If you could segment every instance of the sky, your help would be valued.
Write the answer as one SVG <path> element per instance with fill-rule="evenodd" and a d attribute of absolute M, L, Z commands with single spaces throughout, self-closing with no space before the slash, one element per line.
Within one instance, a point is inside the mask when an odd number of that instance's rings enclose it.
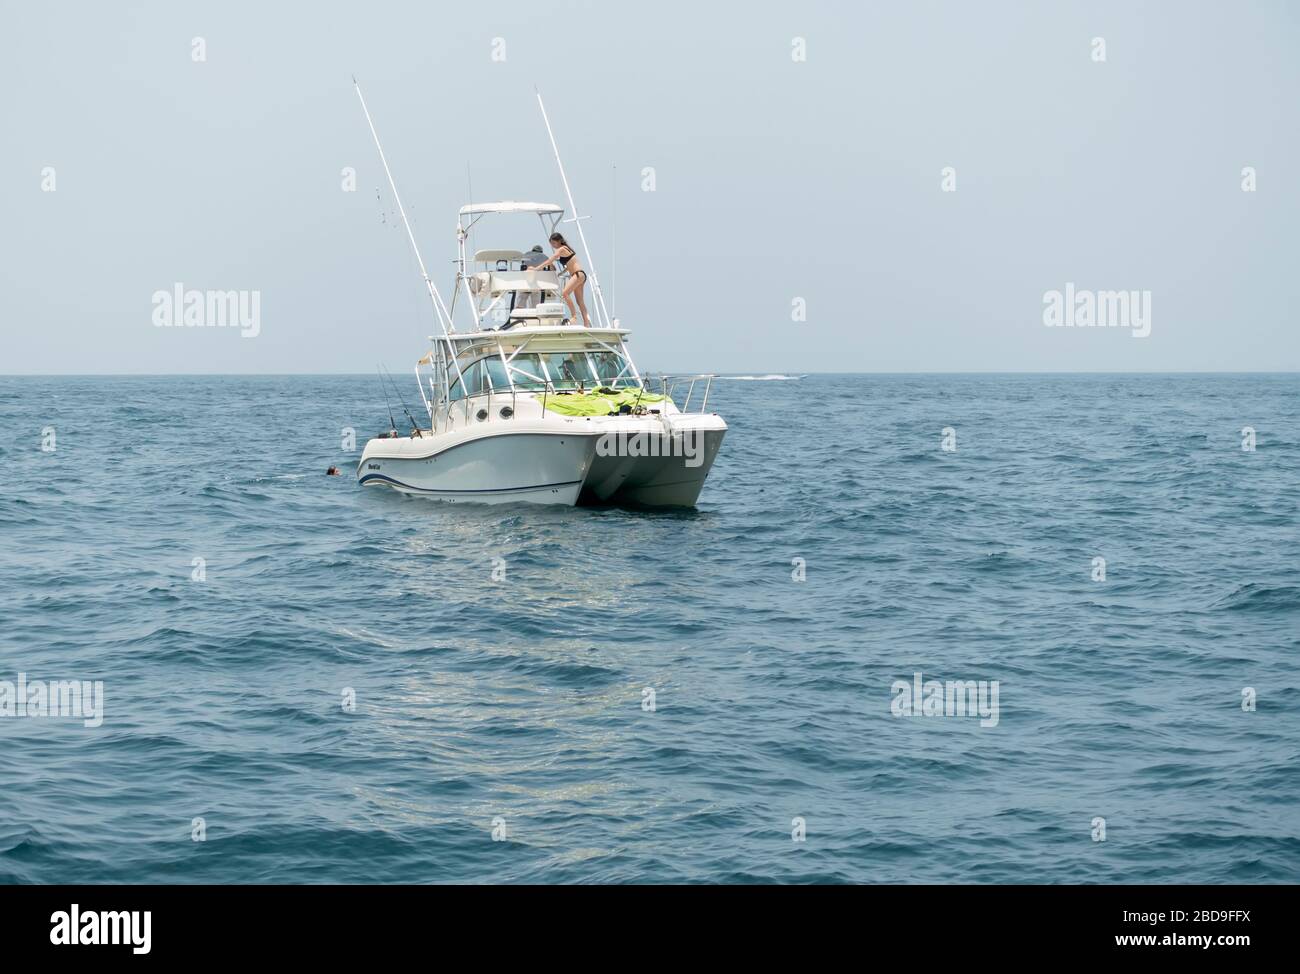
<path fill-rule="evenodd" d="M 359 78 L 428 268 L 449 301 L 458 207 L 493 198 L 565 202 L 533 90 L 543 93 L 600 278 L 643 372 L 1292 371 L 1300 368 L 1295 292 L 1300 238 L 1300 7 L 1282 2 L 1088 2 L 512 3 L 22 3 L 0 0 L 0 61 L 5 67 L 0 164 L 0 373 L 312 373 L 410 369 L 437 328 L 350 78 Z M 257 293 L 257 329 L 160 327 L 155 294 L 184 288 Z M 1046 326 L 1043 309 L 1068 283 L 1074 292 L 1132 291 L 1148 321 L 1103 328 Z M 544 241 L 531 217 L 476 227 L 475 246 L 526 249 Z"/>

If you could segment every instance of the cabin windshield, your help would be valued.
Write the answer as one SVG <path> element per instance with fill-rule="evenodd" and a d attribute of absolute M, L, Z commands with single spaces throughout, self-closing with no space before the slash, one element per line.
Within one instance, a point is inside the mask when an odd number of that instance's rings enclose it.
<path fill-rule="evenodd" d="M 618 353 L 606 350 L 590 351 L 588 357 L 592 364 L 601 385 L 611 387 L 637 387 L 638 383 L 626 358 Z"/>
<path fill-rule="evenodd" d="M 463 368 L 460 376 L 452 368 L 448 376 L 449 384 L 448 397 L 452 400 L 485 393 L 520 392 L 533 392 L 547 389 L 565 391 L 602 387 L 621 388 L 636 388 L 638 383 L 626 358 L 617 352 L 605 350 L 578 349 L 570 351 L 532 353 L 522 352 L 508 358 L 508 369 L 500 354 L 495 352 L 478 358 Z"/>
<path fill-rule="evenodd" d="M 592 371 L 585 353 L 580 351 L 567 353 L 562 352 L 545 354 L 540 357 L 545 365 L 547 373 L 555 389 L 575 389 L 579 387 L 590 388 L 595 384 L 596 377 Z"/>

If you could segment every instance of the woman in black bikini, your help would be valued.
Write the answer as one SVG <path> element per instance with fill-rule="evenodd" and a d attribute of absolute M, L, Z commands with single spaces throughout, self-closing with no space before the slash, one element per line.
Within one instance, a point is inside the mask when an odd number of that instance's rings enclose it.
<path fill-rule="evenodd" d="M 573 300 L 574 294 L 586 327 L 591 327 L 590 320 L 585 304 L 584 296 L 586 273 L 582 268 L 573 249 L 569 246 L 562 235 L 557 232 L 549 236 L 549 241 L 555 248 L 554 254 L 544 262 L 534 266 L 534 270 L 543 270 L 557 262 L 571 275 L 563 289 L 562 295 L 572 315 L 576 315 Z"/>

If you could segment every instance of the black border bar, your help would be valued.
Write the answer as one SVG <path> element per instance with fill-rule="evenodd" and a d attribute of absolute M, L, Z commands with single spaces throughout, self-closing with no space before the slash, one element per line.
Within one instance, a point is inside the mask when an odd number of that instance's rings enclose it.
<path fill-rule="evenodd" d="M 884 958 L 914 951 L 939 963 L 1022 957 L 1072 959 L 1100 956 L 1168 959 L 1181 964 L 1195 956 L 1221 963 L 1292 953 L 1297 925 L 1295 886 L 740 886 L 502 887 L 496 886 L 0 886 L 0 936 L 8 960 L 122 961 L 133 963 L 274 959 L 374 962 L 377 947 L 387 957 L 439 944 L 432 958 L 457 956 L 472 944 L 483 961 L 502 948 L 578 957 L 587 938 L 625 937 L 630 956 L 683 948 L 682 936 L 695 936 L 725 947 L 762 952 L 783 941 L 792 949 L 844 947 L 860 957 Z M 74 903 L 84 925 L 88 913 L 131 911 L 149 914 L 149 953 L 136 955 L 131 945 L 54 945 L 50 937 Z"/>

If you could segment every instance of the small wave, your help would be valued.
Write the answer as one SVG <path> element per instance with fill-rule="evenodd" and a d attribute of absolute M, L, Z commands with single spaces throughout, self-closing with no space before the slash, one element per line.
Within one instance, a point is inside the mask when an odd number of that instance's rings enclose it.
<path fill-rule="evenodd" d="M 1300 586 L 1268 586 L 1255 583 L 1248 583 L 1237 588 L 1227 596 L 1215 603 L 1214 608 L 1231 611 L 1269 612 L 1276 611 L 1293 611 L 1300 608 Z"/>
<path fill-rule="evenodd" d="M 718 376 L 718 380 L 745 381 L 797 381 L 806 377 L 806 374 L 797 375 L 775 374 L 767 374 L 765 375 L 749 375 L 727 376 Z"/>

